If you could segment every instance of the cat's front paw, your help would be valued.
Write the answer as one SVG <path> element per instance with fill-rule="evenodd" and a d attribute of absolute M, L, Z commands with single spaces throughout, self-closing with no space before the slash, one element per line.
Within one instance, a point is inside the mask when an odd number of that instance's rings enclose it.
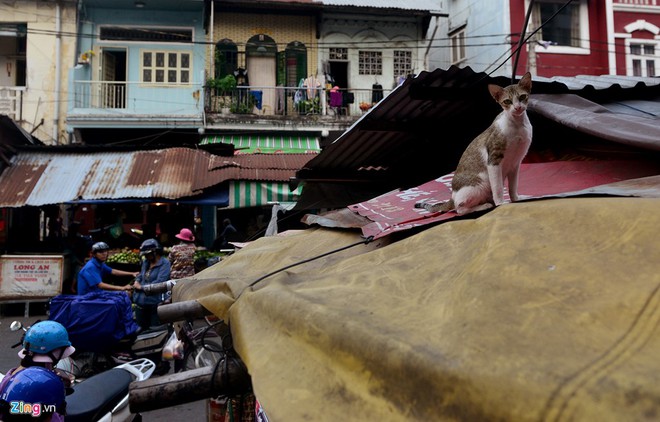
<path fill-rule="evenodd" d="M 514 198 L 511 198 L 511 202 L 517 202 L 519 201 L 529 199 L 534 197 L 530 195 L 518 195 Z"/>

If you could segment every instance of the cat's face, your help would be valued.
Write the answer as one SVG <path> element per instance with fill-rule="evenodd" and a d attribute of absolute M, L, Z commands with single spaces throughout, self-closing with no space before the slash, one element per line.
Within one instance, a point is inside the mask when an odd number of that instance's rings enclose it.
<path fill-rule="evenodd" d="M 496 85 L 489 85 L 488 87 L 490 92 L 493 97 L 501 106 L 504 111 L 510 115 L 518 117 L 522 115 L 526 112 L 530 93 L 531 91 L 531 76 L 529 72 L 522 77 L 518 84 L 509 86 L 502 88 Z"/>
<path fill-rule="evenodd" d="M 520 116 L 526 112 L 529 97 L 529 93 L 521 89 L 516 85 L 504 88 L 504 93 L 498 102 L 505 112 L 512 114 L 515 116 Z"/>

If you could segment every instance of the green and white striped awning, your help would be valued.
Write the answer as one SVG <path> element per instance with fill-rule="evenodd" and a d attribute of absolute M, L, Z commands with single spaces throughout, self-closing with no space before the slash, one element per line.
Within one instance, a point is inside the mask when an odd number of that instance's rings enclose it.
<path fill-rule="evenodd" d="M 228 144 L 233 144 L 238 153 L 299 153 L 320 152 L 319 138 L 311 136 L 257 136 L 235 135 L 218 135 L 216 136 L 207 136 L 202 139 L 201 145 L 205 145 L 221 143 Z"/>
<path fill-rule="evenodd" d="M 287 202 L 296 202 L 301 194 L 302 186 L 298 186 L 294 191 L 290 191 L 288 183 L 277 182 L 232 181 L 229 185 L 229 208 L 245 208 L 249 207 L 264 206 L 276 202 L 282 203 Z"/>

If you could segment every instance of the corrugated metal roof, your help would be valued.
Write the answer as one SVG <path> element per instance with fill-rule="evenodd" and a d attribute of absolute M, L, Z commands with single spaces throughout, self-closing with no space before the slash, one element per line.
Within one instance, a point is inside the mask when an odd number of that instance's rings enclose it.
<path fill-rule="evenodd" d="M 453 170 L 467 144 L 490 124 L 500 109 L 488 93 L 487 84 L 510 85 L 509 77 L 491 77 L 484 73 L 476 73 L 469 68 L 452 67 L 446 70 L 439 69 L 432 72 L 422 72 L 417 77 L 408 79 L 363 116 L 350 128 L 296 174 L 298 178 L 308 183 L 301 199 L 303 204 L 311 183 L 324 183 L 329 180 L 377 185 L 381 192 L 417 185 Z M 620 143 L 622 137 L 633 139 L 639 135 L 634 133 L 634 128 L 623 125 L 628 117 L 617 113 L 616 106 L 606 110 L 608 104 L 624 104 L 631 99 L 641 106 L 640 100 L 655 104 L 660 97 L 660 79 L 610 76 L 606 75 L 569 78 L 534 78 L 532 90 L 532 101 L 536 94 L 572 94 L 593 102 L 600 111 L 586 110 L 600 115 L 601 119 L 612 118 L 611 126 L 619 126 L 614 134 L 604 133 L 609 126 L 601 121 L 581 121 L 569 127 L 583 132 L 590 125 L 599 124 L 599 129 L 589 134 Z M 638 117 L 645 115 L 647 138 L 660 131 L 660 120 L 652 111 L 658 107 L 651 107 L 651 111 L 638 110 Z M 565 124 L 550 112 L 540 115 L 536 111 L 546 111 L 544 101 L 536 100 L 530 103 L 530 117 L 550 119 L 555 126 Z M 537 130 L 535 126 L 535 137 L 548 136 L 549 131 Z M 657 147 L 660 148 L 660 134 L 658 136 Z M 612 114 L 604 114 L 600 112 L 609 110 Z M 538 147 L 533 141 L 532 148 Z"/>
<path fill-rule="evenodd" d="M 155 198 L 174 199 L 187 197 L 200 193 L 202 189 L 230 180 L 257 180 L 286 182 L 314 154 L 261 154 L 253 156 L 218 157 L 203 151 L 184 148 L 130 152 L 106 152 L 84 153 L 50 152 L 45 149 L 36 151 L 22 151 L 12 159 L 12 165 L 0 177 L 0 207 L 18 207 L 26 205 L 36 206 L 82 200 L 133 198 Z"/>

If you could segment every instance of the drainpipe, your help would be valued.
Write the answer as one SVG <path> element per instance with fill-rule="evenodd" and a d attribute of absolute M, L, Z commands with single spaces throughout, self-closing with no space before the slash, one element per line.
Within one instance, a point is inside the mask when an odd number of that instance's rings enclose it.
<path fill-rule="evenodd" d="M 56 38 L 55 55 L 56 59 L 55 80 L 55 100 L 54 113 L 53 130 L 52 135 L 56 145 L 59 144 L 59 129 L 60 115 L 61 83 L 61 65 L 62 61 L 61 56 L 61 45 L 62 41 L 61 34 L 61 6 L 59 0 L 56 5 Z"/>

